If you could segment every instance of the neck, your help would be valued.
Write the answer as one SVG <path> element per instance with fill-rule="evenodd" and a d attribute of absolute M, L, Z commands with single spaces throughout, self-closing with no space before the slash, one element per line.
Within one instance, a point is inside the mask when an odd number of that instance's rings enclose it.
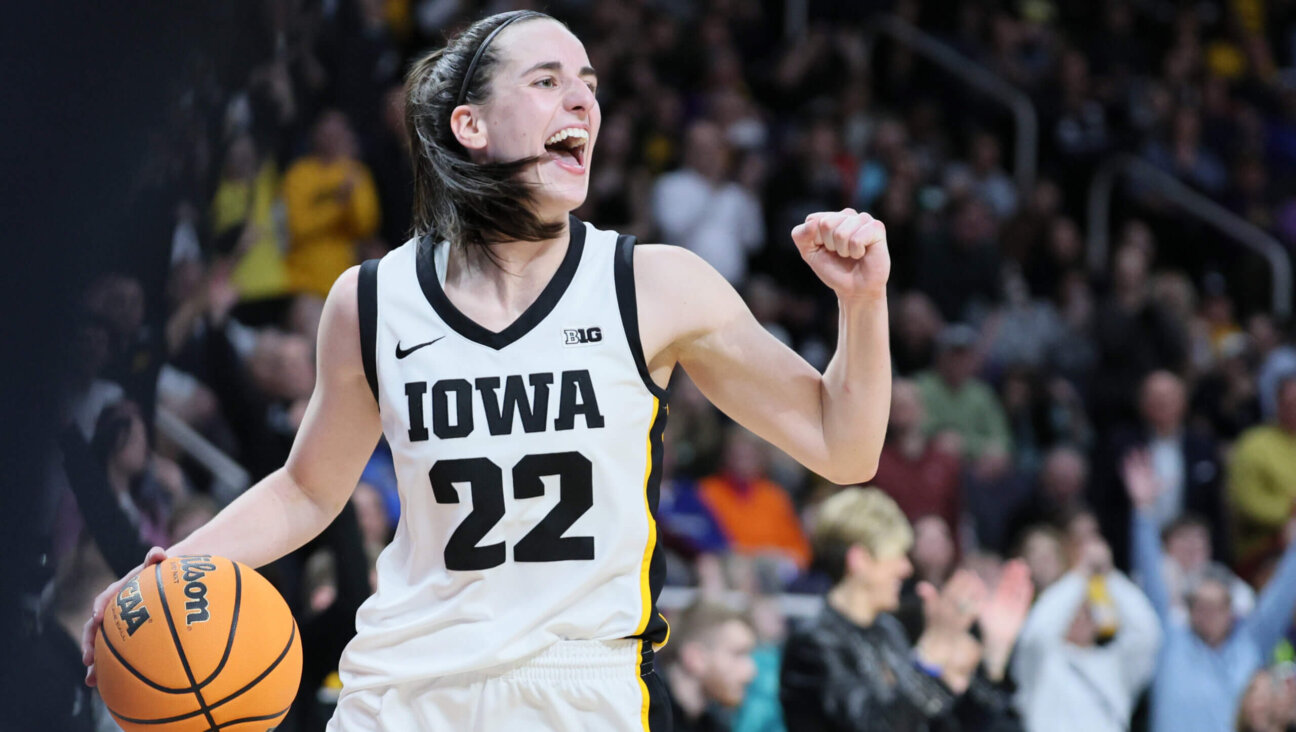
<path fill-rule="evenodd" d="M 494 260 L 476 247 L 451 246 L 447 263 L 446 289 L 470 289 L 484 296 L 489 295 L 506 304 L 508 310 L 520 312 L 532 303 L 557 270 L 566 254 L 570 238 L 568 223 L 564 222 L 563 232 L 556 238 L 540 241 L 505 241 L 488 245 Z"/>
<path fill-rule="evenodd" d="M 696 719 L 702 716 L 706 709 L 706 698 L 700 682 L 681 668 L 678 664 L 670 666 L 667 672 L 667 678 L 670 688 L 672 702 L 681 709 L 686 717 L 690 719 Z"/>
<path fill-rule="evenodd" d="M 828 593 L 827 601 L 830 606 L 858 626 L 865 627 L 871 626 L 878 614 L 876 609 L 865 591 L 861 588 L 853 586 L 844 580 L 835 587 Z"/>

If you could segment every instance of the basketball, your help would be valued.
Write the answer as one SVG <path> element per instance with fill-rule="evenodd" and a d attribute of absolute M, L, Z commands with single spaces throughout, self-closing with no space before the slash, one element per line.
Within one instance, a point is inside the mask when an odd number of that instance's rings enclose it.
<path fill-rule="evenodd" d="M 281 595 L 268 581 L 248 566 L 221 557 L 191 555 L 168 558 L 132 577 L 108 605 L 95 647 L 98 687 L 110 712 L 126 732 L 197 732 L 201 731 L 264 732 L 274 728 L 285 716 L 295 696 L 301 676 L 302 654 L 297 625 Z"/>

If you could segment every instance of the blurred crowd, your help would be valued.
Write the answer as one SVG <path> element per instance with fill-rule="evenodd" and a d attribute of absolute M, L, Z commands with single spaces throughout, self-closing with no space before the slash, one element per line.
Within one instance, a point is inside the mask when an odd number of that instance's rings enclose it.
<path fill-rule="evenodd" d="M 760 323 L 822 369 L 836 344 L 836 302 L 799 258 L 787 233 L 810 212 L 856 207 L 885 221 L 893 264 L 889 302 L 895 380 L 888 436 L 871 489 L 841 491 L 719 415 L 681 372 L 674 381 L 658 520 L 668 555 L 674 634 L 659 658 L 682 730 L 1254 730 L 1296 730 L 1296 549 L 1296 334 L 1286 313 L 1275 313 L 1266 263 L 1175 208 L 1146 183 L 1117 188 L 1109 261 L 1090 267 L 1085 214 L 1090 183 L 1102 162 L 1121 152 L 1142 157 L 1296 251 L 1296 2 L 1247 0 L 778 2 L 774 0 L 557 0 L 541 8 L 570 24 L 598 72 L 603 120 L 582 217 L 599 227 L 694 249 L 741 292 Z M 52 688 L 65 688 L 54 729 L 114 729 L 78 674 L 80 624 L 95 592 L 137 564 L 148 546 L 180 540 L 246 487 L 196 457 L 181 432 L 192 432 L 234 460 L 252 483 L 283 464 L 314 385 L 315 340 L 324 296 L 341 271 L 407 240 L 413 189 L 403 117 L 402 76 L 410 61 L 481 15 L 528 4 L 458 0 L 241 0 L 221 4 L 225 21 L 241 28 L 227 64 L 198 56 L 146 169 L 152 194 L 166 199 L 172 219 L 140 224 L 156 256 L 138 268 L 105 273 L 83 290 L 61 458 L 49 491 L 50 580 L 39 600 Z M 307 665 L 297 706 L 282 729 L 321 730 L 339 688 L 335 665 L 401 511 L 389 450 L 380 445 L 340 520 L 315 542 L 264 571 L 287 596 L 301 624 Z M 1014 126 L 1005 109 L 873 28 L 883 13 L 911 23 L 1028 95 L 1039 115 L 1038 175 L 1026 188 L 1013 172 Z M 788 599 L 826 596 L 823 611 Z"/>

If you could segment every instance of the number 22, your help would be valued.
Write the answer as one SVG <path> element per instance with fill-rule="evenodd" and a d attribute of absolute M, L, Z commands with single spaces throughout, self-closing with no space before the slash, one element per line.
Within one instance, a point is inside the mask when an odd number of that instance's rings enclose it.
<path fill-rule="evenodd" d="M 562 536 L 592 505 L 592 463 L 578 451 L 525 455 L 512 469 L 514 499 L 536 498 L 544 494 L 543 476 L 557 476 L 559 480 L 559 502 L 537 525 L 513 546 L 513 559 L 519 562 L 545 562 L 594 559 L 594 538 L 589 536 L 567 537 Z M 488 569 L 503 564 L 506 559 L 505 542 L 498 542 L 483 546 L 477 545 L 505 514 L 502 468 L 487 458 L 466 458 L 437 461 L 428 473 L 436 503 L 452 504 L 461 502 L 455 483 L 469 483 L 473 508 L 451 535 L 444 552 L 445 565 L 448 570 L 467 571 Z"/>

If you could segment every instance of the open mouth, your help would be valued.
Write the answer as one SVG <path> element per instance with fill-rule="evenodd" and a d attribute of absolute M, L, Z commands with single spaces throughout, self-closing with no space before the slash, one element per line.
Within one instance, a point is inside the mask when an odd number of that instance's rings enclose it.
<path fill-rule="evenodd" d="M 589 133 L 584 129 L 572 127 L 561 130 L 548 139 L 545 144 L 545 148 L 552 159 L 562 167 L 575 172 L 583 172 Z"/>

